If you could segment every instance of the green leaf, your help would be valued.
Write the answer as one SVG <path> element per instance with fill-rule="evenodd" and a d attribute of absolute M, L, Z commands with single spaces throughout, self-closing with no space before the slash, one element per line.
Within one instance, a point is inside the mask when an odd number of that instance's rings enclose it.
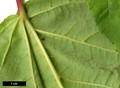
<path fill-rule="evenodd" d="M 91 14 L 91 7 L 88 6 L 88 2 L 84 0 L 30 0 L 26 5 L 26 13 L 23 9 L 19 14 L 8 17 L 4 22 L 0 24 L 0 83 L 5 80 L 9 81 L 26 81 L 27 83 L 26 87 L 21 88 L 119 88 L 120 86 L 120 77 L 119 79 L 120 72 L 119 68 L 120 64 L 120 54 L 116 45 L 114 45 L 107 35 L 101 32 L 100 27 L 97 27 L 97 21 L 93 19 L 96 15 Z M 1 83 L 0 87 L 4 88 Z M 89 0 L 89 3 L 92 3 L 92 1 Z M 12 88 L 14 87 L 9 87 Z"/>
<path fill-rule="evenodd" d="M 112 43 L 116 45 L 117 48 L 120 52 L 120 40 L 119 42 L 120 38 L 120 24 L 119 26 L 120 20 L 119 21 L 120 15 L 120 0 L 101 0 L 103 1 L 99 0 L 88 0 L 91 12 L 94 14 L 94 18 L 96 21 L 96 23 L 101 31 L 102 32 L 107 36 Z"/>

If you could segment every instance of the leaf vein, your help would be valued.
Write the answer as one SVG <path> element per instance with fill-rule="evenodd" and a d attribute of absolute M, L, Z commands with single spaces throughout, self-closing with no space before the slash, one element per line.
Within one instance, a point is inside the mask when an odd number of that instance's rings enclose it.
<path fill-rule="evenodd" d="M 113 88 L 105 85 L 104 85 L 92 83 L 89 83 L 84 81 L 80 81 L 68 79 L 62 78 L 64 81 L 67 81 L 79 84 L 89 85 L 92 86 L 96 86 L 106 88 Z"/>
<path fill-rule="evenodd" d="M 7 55 L 9 51 L 11 45 L 12 39 L 14 32 L 14 31 L 17 26 L 19 19 L 18 19 L 14 28 L 12 34 L 10 41 L 8 44 L 8 47 L 5 53 L 0 67 L 0 71 L 1 71 L 3 66 L 4 66 Z"/>
<path fill-rule="evenodd" d="M 59 6 L 52 7 L 46 10 L 41 11 L 35 14 L 34 14 L 28 18 L 30 19 L 34 17 L 39 15 L 40 14 L 47 12 L 56 8 L 70 4 L 79 4 L 81 2 L 68 2 L 68 3 L 57 5 Z"/>
<path fill-rule="evenodd" d="M 97 48 L 108 52 L 112 52 L 118 54 L 120 53 L 118 52 L 117 51 L 105 48 L 93 45 L 85 42 L 76 40 L 66 36 L 62 35 L 56 34 L 49 32 L 36 29 L 37 32 L 40 33 L 45 34 L 50 36 L 54 36 L 58 37 L 69 40 L 73 42 L 82 44 L 88 46 Z"/>

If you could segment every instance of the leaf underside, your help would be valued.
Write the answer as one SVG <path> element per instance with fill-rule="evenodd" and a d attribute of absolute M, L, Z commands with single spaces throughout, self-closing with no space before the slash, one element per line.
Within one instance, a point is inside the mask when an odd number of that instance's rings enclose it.
<path fill-rule="evenodd" d="M 0 84 L 0 88 L 7 88 L 2 86 L 2 81 L 26 81 L 27 85 L 24 87 L 20 87 L 20 88 L 120 88 L 120 68 L 119 70 L 120 62 L 120 54 L 119 49 L 120 51 L 119 30 L 119 14 L 120 9 L 119 7 L 120 1 L 118 0 L 59 0 L 30 0 L 25 6 L 27 15 L 29 20 L 25 19 L 24 21 L 17 15 L 13 15 L 9 17 L 3 22 L 0 25 Z M 19 87 L 9 87 L 10 88 L 19 88 Z"/>

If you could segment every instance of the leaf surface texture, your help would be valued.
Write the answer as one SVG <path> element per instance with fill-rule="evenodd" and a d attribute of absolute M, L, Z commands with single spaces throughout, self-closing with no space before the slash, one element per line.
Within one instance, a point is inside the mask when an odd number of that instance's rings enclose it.
<path fill-rule="evenodd" d="M 119 69 L 120 63 L 119 42 L 117 42 L 117 36 L 119 37 L 117 33 L 114 33 L 117 35 L 112 36 L 111 31 L 107 35 L 106 31 L 108 31 L 107 25 L 106 21 L 108 21 L 107 17 L 101 17 L 105 14 L 98 11 L 105 8 L 108 6 L 108 2 L 110 3 L 114 1 L 110 0 L 104 0 L 99 3 L 99 0 L 31 0 L 25 4 L 26 12 L 28 19 L 21 20 L 21 18 L 17 15 L 9 16 L 5 21 L 0 24 L 0 82 L 7 80 L 27 81 L 27 86 L 21 88 L 120 88 L 120 73 Z M 118 25 L 115 30 L 119 29 Z M 0 87 L 4 88 L 1 83 Z M 112 22 L 111 24 L 111 29 L 112 30 Z M 115 6 L 111 6 L 112 9 Z M 112 11 L 111 14 L 115 14 Z M 112 40 L 111 37 L 115 37 Z M 116 41 L 114 45 L 113 41 Z M 117 4 L 117 0 L 115 0 Z M 114 26 L 117 24 L 113 24 Z M 101 21 L 99 20 L 104 19 Z M 96 3 L 96 5 L 93 4 Z M 9 87 L 12 88 L 14 87 Z"/>

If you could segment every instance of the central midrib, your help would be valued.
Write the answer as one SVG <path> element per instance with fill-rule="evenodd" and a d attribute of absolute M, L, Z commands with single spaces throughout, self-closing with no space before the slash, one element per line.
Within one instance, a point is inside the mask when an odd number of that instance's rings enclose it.
<path fill-rule="evenodd" d="M 26 23 L 24 24 L 29 26 L 29 29 L 28 30 L 32 31 L 34 38 L 35 36 L 36 41 L 39 45 L 39 47 L 42 51 L 47 62 L 50 67 L 51 70 L 57 83 L 59 87 L 60 88 L 64 88 L 61 82 L 62 81 L 60 81 L 55 69 L 54 68 L 54 67 L 51 62 L 48 55 L 47 54 L 41 42 L 40 42 L 38 37 L 37 36 L 35 31 L 34 30 L 34 29 L 30 23 L 29 20 L 27 20 L 24 22 Z"/>

